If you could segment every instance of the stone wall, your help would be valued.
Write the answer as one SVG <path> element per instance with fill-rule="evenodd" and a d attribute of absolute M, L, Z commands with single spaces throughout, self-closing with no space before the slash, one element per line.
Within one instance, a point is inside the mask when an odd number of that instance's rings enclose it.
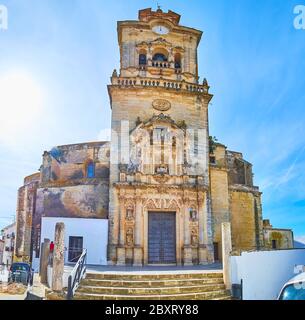
<path fill-rule="evenodd" d="M 43 164 L 41 168 L 42 176 L 42 184 L 48 186 L 48 183 L 57 183 L 58 186 L 68 184 L 77 180 L 77 184 L 81 184 L 83 179 L 87 179 L 87 173 L 86 171 L 88 163 L 93 162 L 95 167 L 95 179 L 109 180 L 109 168 L 110 148 L 110 144 L 106 142 L 97 142 L 95 143 L 87 143 L 55 147 L 49 152 L 45 152 L 43 158 Z"/>
<path fill-rule="evenodd" d="M 260 196 L 250 191 L 232 189 L 231 187 L 230 192 L 230 206 L 232 230 L 232 234 L 233 250 L 240 251 L 254 250 L 258 250 L 263 247 L 262 230 L 262 215 L 260 205 Z"/>
<path fill-rule="evenodd" d="M 36 192 L 39 184 L 40 178 L 40 173 L 38 173 L 25 178 L 24 182 L 24 186 L 19 189 L 18 192 L 16 219 L 17 224 L 16 227 L 16 241 L 15 254 L 17 258 L 21 258 L 24 260 L 29 261 L 31 257 L 31 252 L 33 243 L 32 239 L 37 236 L 35 232 L 32 228 L 32 221 L 35 220 Z"/>
<path fill-rule="evenodd" d="M 108 195 L 109 187 L 107 183 L 102 183 L 95 185 L 66 186 L 59 188 L 40 188 L 37 192 L 37 198 L 36 211 L 39 216 L 49 217 L 92 218 L 99 218 L 103 219 L 107 218 L 108 212 Z"/>
<path fill-rule="evenodd" d="M 292 230 L 286 229 L 264 228 L 264 244 L 266 249 L 271 249 L 275 250 L 292 249 L 294 246 L 293 234 Z"/>
<path fill-rule="evenodd" d="M 218 252 L 218 260 L 216 256 L 217 261 L 222 259 L 222 245 L 221 224 L 225 222 L 230 222 L 229 194 L 228 187 L 227 171 L 225 170 L 211 167 L 210 174 L 210 178 L 211 182 L 210 186 L 211 198 L 212 216 L 213 224 L 213 241 L 215 246 L 218 246 L 218 250 L 215 248 Z"/>
<path fill-rule="evenodd" d="M 17 221 L 16 252 L 16 258 L 27 261 L 31 259 L 32 251 L 37 255 L 33 258 L 39 258 L 41 238 L 40 238 L 42 217 L 56 217 L 83 218 L 104 219 L 108 217 L 109 195 L 109 168 L 110 144 L 106 142 L 94 142 L 92 143 L 86 143 L 56 147 L 43 155 L 43 162 L 39 173 L 25 178 L 24 185 L 18 190 Z M 87 167 L 90 162 L 94 165 L 94 177 L 87 177 Z"/>

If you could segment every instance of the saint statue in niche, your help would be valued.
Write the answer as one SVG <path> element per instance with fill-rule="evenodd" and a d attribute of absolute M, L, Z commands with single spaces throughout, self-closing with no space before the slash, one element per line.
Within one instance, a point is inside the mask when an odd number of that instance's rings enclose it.
<path fill-rule="evenodd" d="M 196 209 L 195 211 L 192 207 L 190 210 L 190 219 L 193 221 L 197 221 L 198 219 L 198 213 Z"/>
<path fill-rule="evenodd" d="M 134 219 L 134 209 L 132 208 L 128 208 L 126 211 L 126 220 L 130 220 L 129 221 Z"/>
<path fill-rule="evenodd" d="M 195 229 L 193 229 L 191 233 L 191 242 L 192 246 L 194 246 L 198 245 L 198 237 L 197 233 Z"/>

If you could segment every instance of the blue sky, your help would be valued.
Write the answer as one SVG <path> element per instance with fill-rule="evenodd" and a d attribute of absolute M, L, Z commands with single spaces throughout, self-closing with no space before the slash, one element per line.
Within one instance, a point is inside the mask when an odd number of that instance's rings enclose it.
<path fill-rule="evenodd" d="M 293 24 L 293 7 L 305 0 L 220 0 L 160 1 L 163 10 L 170 9 L 182 14 L 181 24 L 204 30 L 204 36 L 199 48 L 200 76 L 208 79 L 214 97 L 210 110 L 210 132 L 230 149 L 243 152 L 246 159 L 254 164 L 255 184 L 260 186 L 263 193 L 264 218 L 271 218 L 273 226 L 293 229 L 297 237 L 305 236 L 305 107 L 305 30 L 295 30 Z M 110 125 L 110 106 L 106 87 L 113 70 L 119 66 L 119 52 L 117 44 L 116 21 L 137 19 L 137 10 L 148 7 L 156 8 L 157 1 L 135 0 L 124 1 L 78 0 L 0 0 L 0 4 L 7 5 L 9 16 L 9 27 L 7 31 L 0 31 L 0 79 L 10 79 L 10 84 L 17 85 L 14 106 L 0 100 L 0 227 L 10 223 L 15 212 L 17 190 L 26 175 L 36 172 L 40 165 L 42 152 L 56 145 L 97 140 Z M 26 92 L 33 92 L 38 98 L 32 103 Z"/>

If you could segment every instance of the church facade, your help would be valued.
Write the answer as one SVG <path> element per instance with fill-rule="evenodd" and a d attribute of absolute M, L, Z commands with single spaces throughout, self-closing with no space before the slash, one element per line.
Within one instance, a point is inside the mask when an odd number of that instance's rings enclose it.
<path fill-rule="evenodd" d="M 261 193 L 253 183 L 252 165 L 244 159 L 241 153 L 232 151 L 209 136 L 209 105 L 213 97 L 206 79 L 200 80 L 198 72 L 198 48 L 202 35 L 201 31 L 180 25 L 180 16 L 171 11 L 144 9 L 139 12 L 139 19 L 135 21 L 123 21 L 118 23 L 118 37 L 120 52 L 120 71 L 114 70 L 108 89 L 112 113 L 112 134 L 110 142 L 95 142 L 56 147 L 43 155 L 43 162 L 39 173 L 27 177 L 18 194 L 17 221 L 16 257 L 25 260 L 39 257 L 42 221 L 45 217 L 80 219 L 108 219 L 107 261 L 112 265 L 131 265 L 135 266 L 176 264 L 183 265 L 209 264 L 221 260 L 221 223 L 231 222 L 233 251 L 244 251 L 270 249 L 272 229 L 268 228 L 268 236 L 264 227 L 262 212 Z M 277 232 L 277 249 L 292 247 L 292 231 Z"/>

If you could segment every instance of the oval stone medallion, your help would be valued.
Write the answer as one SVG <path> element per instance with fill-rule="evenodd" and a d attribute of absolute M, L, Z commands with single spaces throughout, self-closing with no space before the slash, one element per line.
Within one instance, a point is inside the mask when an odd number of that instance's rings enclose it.
<path fill-rule="evenodd" d="M 154 100 L 152 104 L 154 109 L 158 110 L 159 111 L 167 111 L 171 108 L 171 104 L 168 100 L 160 99 L 156 99 L 158 100 Z"/>

